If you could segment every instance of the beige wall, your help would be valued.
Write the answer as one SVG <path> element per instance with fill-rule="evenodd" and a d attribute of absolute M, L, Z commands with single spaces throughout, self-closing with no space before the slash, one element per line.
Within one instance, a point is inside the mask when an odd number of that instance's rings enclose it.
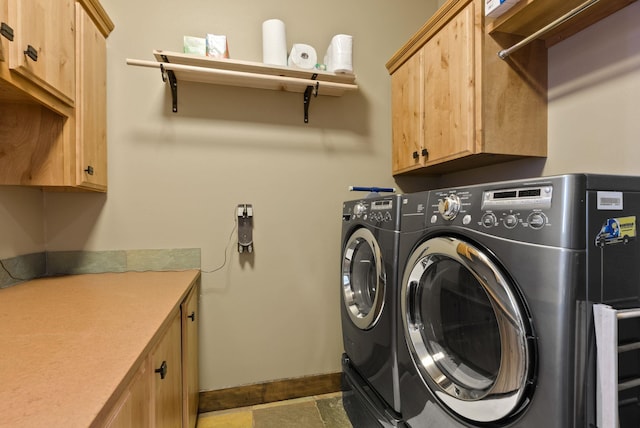
<path fill-rule="evenodd" d="M 223 263 L 238 203 L 252 203 L 255 211 L 255 254 L 239 258 L 234 239 L 227 249 L 227 264 L 217 272 L 203 274 L 201 301 L 201 388 L 206 390 L 270 380 L 340 371 L 341 344 L 339 303 L 339 275 L 341 202 L 357 196 L 346 191 L 349 185 L 395 185 L 390 173 L 390 79 L 384 64 L 436 9 L 435 1 L 407 0 L 400 2 L 343 1 L 331 0 L 316 4 L 291 0 L 255 1 L 209 1 L 105 0 L 101 2 L 117 26 L 108 40 L 109 191 L 107 195 L 47 194 L 47 244 L 50 250 L 94 250 L 195 247 L 202 248 L 202 269 L 213 270 Z M 346 33 L 354 36 L 354 65 L 360 90 L 339 98 L 319 97 L 311 100 L 309 125 L 303 123 L 303 95 L 271 91 L 179 83 L 179 113 L 172 114 L 168 88 L 163 84 L 158 70 L 125 65 L 126 58 L 152 59 L 152 49 L 182 51 L 182 35 L 227 34 L 232 58 L 253 61 L 262 61 L 261 22 L 274 16 L 286 22 L 288 43 L 309 43 L 323 55 L 333 34 Z"/>
<path fill-rule="evenodd" d="M 379 2 L 330 0 L 320 6 L 286 0 L 268 2 L 176 2 L 102 0 L 117 26 L 108 43 L 110 188 L 108 195 L 46 194 L 43 202 L 36 190 L 0 189 L 0 231 L 10 239 L 0 241 L 1 256 L 20 254 L 44 247 L 41 219 L 45 211 L 46 246 L 50 250 L 94 250 L 193 247 L 202 248 L 202 268 L 211 271 L 223 263 L 237 203 L 253 203 L 255 211 L 255 255 L 240 258 L 232 241 L 227 251 L 226 264 L 219 272 L 203 274 L 201 301 L 201 388 L 206 390 L 276 379 L 338 371 L 341 349 L 338 284 L 339 241 L 341 201 L 356 196 L 345 191 L 348 185 L 394 185 L 390 172 L 390 88 L 384 62 L 427 18 L 436 1 Z M 550 49 L 549 159 L 538 161 L 522 161 L 441 177 L 439 184 L 465 183 L 576 171 L 640 174 L 638 151 L 640 96 L 640 2 Z M 286 21 L 289 43 L 304 41 L 323 51 L 333 33 L 354 34 L 355 67 L 361 90 L 343 97 L 312 99 L 310 124 L 302 124 L 302 99 L 298 94 L 185 84 L 179 87 L 179 114 L 171 114 L 168 93 L 157 71 L 125 66 L 125 58 L 151 59 L 151 49 L 180 50 L 182 34 L 227 33 L 233 58 L 259 61 L 261 57 L 260 22 L 274 16 Z M 418 178 L 407 183 L 405 189 L 424 187 L 433 181 Z"/>
<path fill-rule="evenodd" d="M 28 189 L 17 187 L 0 187 L 0 259 L 10 258 L 19 255 L 42 252 L 45 246 L 43 198 L 40 189 Z"/>

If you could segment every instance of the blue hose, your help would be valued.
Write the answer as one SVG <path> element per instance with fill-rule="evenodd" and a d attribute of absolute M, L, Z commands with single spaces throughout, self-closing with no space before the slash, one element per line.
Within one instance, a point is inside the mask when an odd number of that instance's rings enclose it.
<path fill-rule="evenodd" d="M 352 191 L 362 191 L 374 193 L 382 193 L 380 192 L 388 193 L 392 193 L 396 192 L 396 188 L 390 188 L 372 187 L 350 186 L 349 185 L 349 190 Z"/>

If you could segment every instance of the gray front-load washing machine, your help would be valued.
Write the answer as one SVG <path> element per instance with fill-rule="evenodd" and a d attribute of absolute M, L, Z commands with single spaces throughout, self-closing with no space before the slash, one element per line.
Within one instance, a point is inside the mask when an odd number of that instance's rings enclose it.
<path fill-rule="evenodd" d="M 427 195 L 403 195 L 399 257 L 401 273 L 398 332 L 398 358 L 401 413 L 407 424 L 414 428 L 427 427 L 448 428 L 475 427 L 563 428 L 596 427 L 596 352 L 592 308 L 594 303 L 606 303 L 619 308 L 640 306 L 640 244 L 635 236 L 635 224 L 640 215 L 640 177 L 573 174 L 502 182 L 430 191 Z M 639 386 L 634 387 L 621 398 L 620 427 L 640 427 Z M 624 374 L 637 377 L 640 373 L 640 352 L 621 362 Z M 607 231 L 614 221 L 620 225 L 617 231 Z M 612 238 L 622 227 L 627 232 Z"/>
<path fill-rule="evenodd" d="M 341 316 L 344 351 L 342 362 L 346 391 L 343 395 L 344 406 L 355 427 L 369 428 L 379 426 L 393 427 L 401 425 L 399 414 L 399 399 L 396 349 L 398 280 L 397 265 L 399 234 L 399 195 L 390 195 L 364 198 L 343 203 L 342 219 L 341 286 Z"/>

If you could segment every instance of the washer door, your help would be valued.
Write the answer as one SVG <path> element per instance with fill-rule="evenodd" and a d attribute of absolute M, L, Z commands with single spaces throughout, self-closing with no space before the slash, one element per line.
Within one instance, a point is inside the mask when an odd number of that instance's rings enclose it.
<path fill-rule="evenodd" d="M 451 410 L 466 419 L 476 422 L 496 422 L 521 410 L 526 388 L 532 372 L 530 354 L 534 352 L 527 339 L 528 317 L 523 313 L 509 281 L 482 250 L 461 239 L 443 236 L 427 240 L 414 251 L 407 264 L 401 290 L 401 308 L 405 337 L 417 369 L 431 391 Z"/>
<path fill-rule="evenodd" d="M 385 286 L 385 275 L 384 266 L 379 245 L 373 234 L 368 229 L 360 228 L 351 235 L 345 246 L 342 262 L 342 288 L 343 300 L 348 314 L 351 320 L 359 329 L 366 330 L 372 328 L 378 320 L 383 309 Z"/>

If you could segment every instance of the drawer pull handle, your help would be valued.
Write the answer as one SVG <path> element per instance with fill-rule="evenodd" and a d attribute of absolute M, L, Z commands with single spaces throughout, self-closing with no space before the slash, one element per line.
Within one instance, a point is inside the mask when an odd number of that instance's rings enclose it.
<path fill-rule="evenodd" d="M 428 157 L 428 150 L 425 148 L 423 148 L 421 152 L 422 156 L 427 157 Z"/>
<path fill-rule="evenodd" d="M 27 48 L 24 52 L 25 56 L 26 55 L 34 61 L 37 61 L 38 57 L 38 53 L 36 49 L 32 46 L 30 45 L 29 44 Z"/>
<path fill-rule="evenodd" d="M 419 156 L 418 152 L 416 151 L 415 150 L 412 154 L 413 159 L 417 159 Z"/>
<path fill-rule="evenodd" d="M 190 318 L 192 322 L 195 321 L 195 313 L 193 310 L 192 313 L 186 317 Z"/>
<path fill-rule="evenodd" d="M 84 171 L 85 172 L 90 175 L 93 175 L 94 173 L 94 169 L 93 167 L 89 165 Z"/>
<path fill-rule="evenodd" d="M 167 371 L 167 365 L 166 361 L 163 361 L 160 367 L 161 368 L 155 369 L 155 373 L 159 373 L 161 377 L 161 379 L 164 379 L 166 377 Z"/>
<path fill-rule="evenodd" d="M 12 28 L 7 24 L 3 22 L 1 23 L 0 24 L 0 34 L 9 40 L 12 41 L 14 40 L 14 32 Z"/>

